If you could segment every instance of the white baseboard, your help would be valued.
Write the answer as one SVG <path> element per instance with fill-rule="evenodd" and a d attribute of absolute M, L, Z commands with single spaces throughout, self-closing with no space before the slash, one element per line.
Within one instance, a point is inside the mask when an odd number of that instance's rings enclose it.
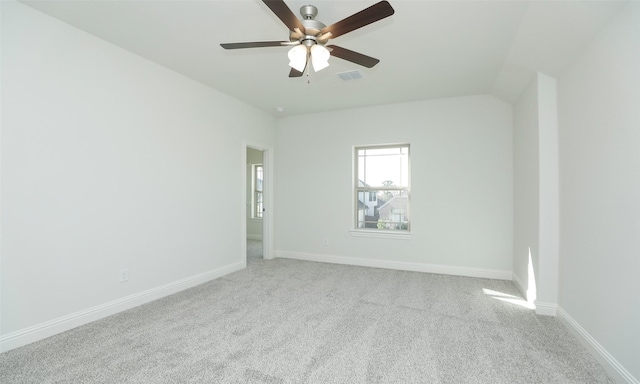
<path fill-rule="evenodd" d="M 237 271 L 246 267 L 245 262 L 239 262 L 227 266 L 176 281 L 103 304 L 96 306 L 33 326 L 0 336 L 0 353 L 29 344 L 71 329 L 109 316 L 117 313 L 169 295 L 192 287 Z"/>
<path fill-rule="evenodd" d="M 559 319 L 567 328 L 590 352 L 603 366 L 617 383 L 640 384 L 640 381 L 636 378 L 628 371 L 601 345 L 574 319 L 564 310 L 558 305 L 557 310 Z"/>
<path fill-rule="evenodd" d="M 485 278 L 503 280 L 512 280 L 512 272 L 504 270 L 494 270 L 474 268 L 406 262 L 383 260 L 317 254 L 283 251 L 276 251 L 276 257 L 309 261 L 369 267 L 418 272 L 442 274 L 471 277 Z"/>
<path fill-rule="evenodd" d="M 554 318 L 557 314 L 557 310 L 558 306 L 556 303 L 551 303 L 541 302 L 537 300 L 535 302 L 535 310 L 536 314 L 540 315 L 549 316 L 554 316 Z"/>

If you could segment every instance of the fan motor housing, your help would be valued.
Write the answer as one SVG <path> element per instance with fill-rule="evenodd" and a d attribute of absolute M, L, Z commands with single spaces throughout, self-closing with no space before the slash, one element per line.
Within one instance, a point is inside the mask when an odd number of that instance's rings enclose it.
<path fill-rule="evenodd" d="M 305 5 L 300 8 L 300 13 L 302 17 L 301 22 L 305 29 L 305 36 L 302 37 L 294 32 L 291 32 L 290 36 L 290 40 L 293 41 L 315 40 L 315 38 L 326 25 L 314 19 L 318 12 L 316 7 L 312 5 Z"/>
<path fill-rule="evenodd" d="M 301 20 L 301 22 L 305 28 L 305 33 L 306 35 L 317 36 L 320 32 L 320 31 L 327 26 L 318 21 L 314 20 Z"/>

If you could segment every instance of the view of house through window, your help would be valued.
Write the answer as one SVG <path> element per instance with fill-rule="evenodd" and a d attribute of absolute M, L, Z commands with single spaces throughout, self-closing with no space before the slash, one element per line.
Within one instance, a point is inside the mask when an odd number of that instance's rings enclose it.
<path fill-rule="evenodd" d="M 410 227 L 409 211 L 409 144 L 398 145 L 355 147 L 355 228 L 360 229 L 399 230 L 408 231 Z"/>
<path fill-rule="evenodd" d="M 253 204 L 253 213 L 252 218 L 263 218 L 263 168 L 262 164 L 253 164 Z"/>

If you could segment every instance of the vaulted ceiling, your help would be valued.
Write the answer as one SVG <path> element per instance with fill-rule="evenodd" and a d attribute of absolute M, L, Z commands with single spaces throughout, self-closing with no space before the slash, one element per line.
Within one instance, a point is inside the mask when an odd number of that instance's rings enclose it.
<path fill-rule="evenodd" d="M 150 1 L 75 0 L 71 1 L 21 1 L 78 28 L 274 115 L 299 114 L 425 99 L 481 94 L 492 94 L 507 102 L 514 102 L 535 71 L 557 77 L 626 3 L 615 1 L 439 1 L 389 0 L 395 11 L 394 15 L 334 39 L 329 42 L 379 59 L 381 63 L 370 69 L 333 57 L 329 68 L 297 78 L 289 78 L 287 47 L 272 47 L 225 51 L 219 44 L 233 42 L 288 40 L 288 29 L 264 3 L 258 0 Z M 316 19 L 328 26 L 377 2 L 311 0 L 319 11 Z M 359 70 L 362 79 L 342 81 L 336 73 Z M 299 15 L 299 9 L 310 1 L 285 0 L 294 14 Z"/>

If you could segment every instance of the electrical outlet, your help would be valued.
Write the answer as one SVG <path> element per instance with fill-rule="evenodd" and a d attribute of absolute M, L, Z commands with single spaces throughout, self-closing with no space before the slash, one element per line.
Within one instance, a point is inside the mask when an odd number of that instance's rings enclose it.
<path fill-rule="evenodd" d="M 120 283 L 128 281 L 129 277 L 128 269 L 126 268 L 120 270 Z"/>
<path fill-rule="evenodd" d="M 327 238 L 323 238 L 323 243 L 322 241 L 323 246 L 328 246 L 329 244 L 329 239 Z"/>

